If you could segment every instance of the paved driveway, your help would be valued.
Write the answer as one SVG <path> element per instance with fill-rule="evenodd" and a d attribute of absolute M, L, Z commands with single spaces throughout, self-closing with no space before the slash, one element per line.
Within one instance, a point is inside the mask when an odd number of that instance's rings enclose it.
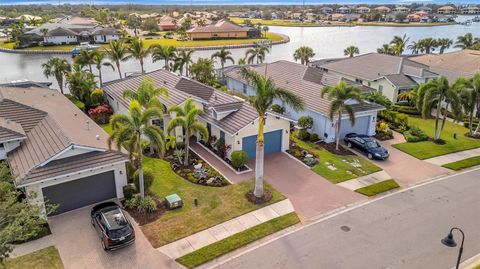
<path fill-rule="evenodd" d="M 136 234 L 136 240 L 134 244 L 125 248 L 110 252 L 106 252 L 101 248 L 100 240 L 90 222 L 89 212 L 91 208 L 89 207 L 77 210 L 56 216 L 50 219 L 50 225 L 52 232 L 52 242 L 58 249 L 63 262 L 66 268 L 73 268 L 77 269 L 84 268 L 92 269 L 103 268 L 181 268 L 175 262 L 152 247 L 141 231 L 141 230 L 134 222 L 134 227 Z"/>
<path fill-rule="evenodd" d="M 265 178 L 267 182 L 290 199 L 295 209 L 303 218 L 310 219 L 338 208 L 352 203 L 361 201 L 366 199 L 364 196 L 333 184 L 312 171 L 305 166 L 290 157 L 285 153 L 277 153 L 265 157 Z"/>

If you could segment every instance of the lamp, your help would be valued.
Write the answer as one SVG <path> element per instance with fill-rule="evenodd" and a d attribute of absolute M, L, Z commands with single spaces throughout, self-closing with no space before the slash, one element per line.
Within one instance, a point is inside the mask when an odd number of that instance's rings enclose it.
<path fill-rule="evenodd" d="M 465 236 L 464 232 L 459 228 L 455 227 L 452 227 L 450 231 L 446 237 L 441 240 L 442 244 L 443 244 L 448 247 L 456 247 L 457 245 L 456 241 L 454 239 L 453 235 L 453 231 L 456 230 L 460 232 L 462 236 L 462 239 L 458 254 L 456 266 L 457 267 L 454 268 L 459 269 L 461 258 L 463 252 L 463 248 Z"/>

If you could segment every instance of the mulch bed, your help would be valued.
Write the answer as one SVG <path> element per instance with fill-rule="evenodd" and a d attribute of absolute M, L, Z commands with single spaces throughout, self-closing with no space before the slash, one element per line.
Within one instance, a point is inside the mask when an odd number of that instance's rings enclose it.
<path fill-rule="evenodd" d="M 332 143 L 321 143 L 320 146 L 325 149 L 331 153 L 342 156 L 356 155 L 351 151 L 341 146 L 339 146 L 339 150 L 336 150 L 336 143 L 334 142 L 330 142 Z"/>
<path fill-rule="evenodd" d="M 140 212 L 136 209 L 124 208 L 135 220 L 140 226 L 153 222 L 160 218 L 167 209 L 165 204 L 164 201 L 163 201 L 158 198 L 154 196 L 149 196 L 154 199 L 157 205 L 157 209 L 153 212 L 145 213 Z"/>
<path fill-rule="evenodd" d="M 434 143 L 440 145 L 445 145 L 446 143 L 447 142 L 441 139 L 437 139 L 439 140 L 433 140 Z"/>
<path fill-rule="evenodd" d="M 251 190 L 247 192 L 246 195 L 247 200 L 254 204 L 262 204 L 268 202 L 272 199 L 272 193 L 269 191 L 265 190 L 263 196 L 259 198 L 254 195 L 254 191 L 252 190 Z"/>

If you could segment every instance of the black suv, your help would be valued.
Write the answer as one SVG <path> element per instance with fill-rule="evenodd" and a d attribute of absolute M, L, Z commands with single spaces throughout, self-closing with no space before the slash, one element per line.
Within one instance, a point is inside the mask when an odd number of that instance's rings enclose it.
<path fill-rule="evenodd" d="M 135 234 L 134 229 L 122 209 L 114 202 L 106 202 L 94 206 L 91 212 L 91 221 L 101 239 L 102 246 L 105 251 L 117 249 L 129 245 L 133 243 L 135 239 Z"/>
<path fill-rule="evenodd" d="M 355 133 L 350 133 L 345 136 L 344 140 L 349 148 L 356 148 L 366 153 L 369 159 L 374 159 L 372 158 L 383 160 L 388 159 L 389 155 L 388 151 L 384 148 L 373 138 L 369 136 L 365 135 L 359 135 Z"/>

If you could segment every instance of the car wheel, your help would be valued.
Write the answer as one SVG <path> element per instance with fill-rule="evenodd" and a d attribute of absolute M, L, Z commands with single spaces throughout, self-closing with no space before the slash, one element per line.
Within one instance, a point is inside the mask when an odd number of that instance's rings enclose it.
<path fill-rule="evenodd" d="M 101 242 L 103 250 L 106 251 L 108 250 L 103 239 L 103 237 L 101 241 Z"/>
<path fill-rule="evenodd" d="M 352 144 L 349 142 L 348 141 L 347 146 L 348 148 L 352 148 Z"/>
<path fill-rule="evenodd" d="M 373 155 L 370 153 L 369 152 L 367 156 L 368 158 L 369 159 L 373 159 Z"/>

